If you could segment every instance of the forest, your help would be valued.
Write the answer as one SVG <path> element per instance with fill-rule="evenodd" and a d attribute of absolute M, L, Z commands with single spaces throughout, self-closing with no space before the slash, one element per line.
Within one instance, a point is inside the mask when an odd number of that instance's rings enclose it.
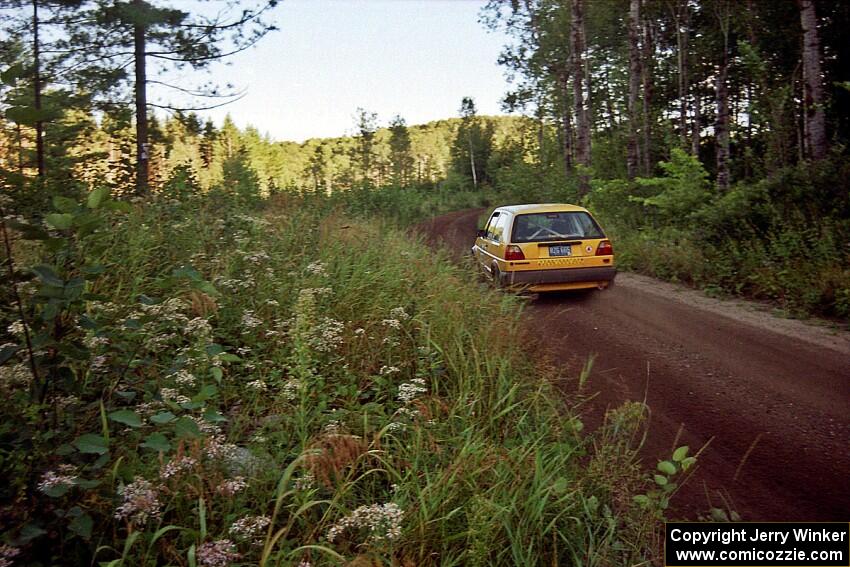
<path fill-rule="evenodd" d="M 4 282 L 0 294 L 0 462 L 0 565 L 127 565 L 605 565 L 660 561 L 658 537 L 678 486 L 697 460 L 687 446 L 679 447 L 649 475 L 639 464 L 638 449 L 647 409 L 637 402 L 613 410 L 603 426 L 586 433 L 579 413 L 584 376 L 568 376 L 568 396 L 553 395 L 560 372 L 530 356 L 518 327 L 521 300 L 482 287 L 444 252 L 429 252 L 409 227 L 447 211 L 517 202 L 573 202 L 589 207 L 613 237 L 620 268 L 691 285 L 715 296 L 738 295 L 766 302 L 784 316 L 822 316 L 844 326 L 850 313 L 850 42 L 850 2 L 817 0 L 490 0 L 482 5 L 479 25 L 508 34 L 499 62 L 510 80 L 501 116 L 480 115 L 472 98 L 459 99 L 457 115 L 422 125 L 354 107 L 350 134 L 298 142 L 273 140 L 261 124 L 239 128 L 231 117 L 217 126 L 203 112 L 240 96 L 236 87 L 175 81 L 177 71 L 200 77 L 205 69 L 264 40 L 286 5 L 259 1 L 214 13 L 175 2 L 139 0 L 0 0 L 0 206 Z M 714 518 L 737 517 L 720 505 L 705 511 Z M 176 93 L 169 103 L 151 96 L 152 88 Z"/>

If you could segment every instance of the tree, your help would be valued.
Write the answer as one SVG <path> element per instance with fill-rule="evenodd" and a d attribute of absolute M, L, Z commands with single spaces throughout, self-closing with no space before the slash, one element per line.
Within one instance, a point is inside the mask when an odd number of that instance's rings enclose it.
<path fill-rule="evenodd" d="M 358 108 L 355 116 L 357 125 L 356 143 L 351 154 L 352 161 L 357 165 L 361 178 L 366 185 L 371 185 L 373 181 L 373 167 L 375 147 L 375 138 L 377 130 L 377 114 L 366 110 L 362 108 Z"/>
<path fill-rule="evenodd" d="M 821 56 L 820 41 L 818 31 L 818 22 L 814 0 L 799 0 L 800 19 L 803 31 L 803 49 L 802 60 L 804 91 L 804 150 L 805 154 L 815 160 L 823 159 L 826 155 L 828 150 L 828 142 L 826 132 L 824 105 L 824 99 L 820 60 Z"/>
<path fill-rule="evenodd" d="M 730 129 L 728 86 L 729 44 L 731 9 L 728 0 L 718 0 L 715 9 L 721 35 L 722 49 L 717 71 L 716 84 L 716 101 L 717 111 L 715 125 L 715 135 L 717 144 L 716 157 L 717 172 L 716 179 L 717 187 L 720 192 L 727 192 L 730 186 L 730 172 L 729 168 L 730 150 Z"/>
<path fill-rule="evenodd" d="M 411 149 L 412 147 L 410 134 L 405 121 L 401 116 L 397 115 L 392 120 L 389 127 L 390 133 L 390 138 L 389 142 L 393 184 L 397 186 L 407 186 L 411 178 L 414 161 Z"/>
<path fill-rule="evenodd" d="M 192 88 L 167 82 L 163 79 L 166 71 L 188 67 L 196 70 L 203 69 L 215 62 L 251 47 L 274 28 L 263 20 L 264 15 L 277 4 L 277 0 L 260 0 L 253 7 L 243 8 L 234 15 L 225 10 L 211 16 L 171 7 L 159 7 L 146 0 L 114 0 L 110 2 L 100 2 L 79 19 L 79 27 L 66 43 L 67 51 L 75 53 L 78 61 L 95 59 L 102 62 L 102 70 L 113 75 L 113 85 L 132 83 L 136 123 L 136 192 L 142 196 L 148 193 L 148 172 L 150 145 L 148 127 L 148 111 L 150 107 L 174 110 L 191 110 L 169 102 L 151 102 L 148 96 L 149 85 L 154 84 L 179 96 L 191 98 L 202 97 L 224 99 L 224 104 L 234 101 L 237 93 L 221 92 L 215 84 Z M 133 66 L 134 74 L 131 80 L 125 70 L 130 62 Z M 203 108 L 211 108 L 222 104 L 211 104 Z"/>
<path fill-rule="evenodd" d="M 478 117 L 473 99 L 469 97 L 464 97 L 460 108 L 461 122 L 451 148 L 452 165 L 454 170 L 465 177 L 471 178 L 474 188 L 481 183 L 489 180 L 486 167 L 492 151 L 493 141 L 493 130 L 492 125 L 485 123 Z"/>
<path fill-rule="evenodd" d="M 641 0 L 630 0 L 628 24 L 629 58 L 629 87 L 628 100 L 629 122 L 629 138 L 627 148 L 627 169 L 629 179 L 634 179 L 638 173 L 639 155 L 639 137 L 638 101 L 640 93 L 640 87 L 642 72 L 641 68 L 639 39 L 640 35 L 640 12 Z"/>
<path fill-rule="evenodd" d="M 589 89 L 585 82 L 589 80 L 589 76 L 586 72 L 584 12 L 584 0 L 571 0 L 572 19 L 571 24 L 571 38 L 573 74 L 573 92 L 577 131 L 576 144 L 576 162 L 585 169 L 579 172 L 579 192 L 581 196 L 588 193 L 590 189 L 588 169 L 591 164 L 591 140 L 589 102 L 587 95 Z"/>

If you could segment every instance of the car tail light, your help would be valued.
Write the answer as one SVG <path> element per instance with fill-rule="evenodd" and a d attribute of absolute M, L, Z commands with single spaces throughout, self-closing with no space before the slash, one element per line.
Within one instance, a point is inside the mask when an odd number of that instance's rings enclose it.
<path fill-rule="evenodd" d="M 596 256 L 613 255 L 613 248 L 609 240 L 604 240 L 600 242 L 596 251 Z"/>
<path fill-rule="evenodd" d="M 513 245 L 509 245 L 506 249 L 505 256 L 505 260 L 511 261 L 518 260 L 524 260 L 525 258 L 524 254 L 522 250 L 519 246 Z"/>

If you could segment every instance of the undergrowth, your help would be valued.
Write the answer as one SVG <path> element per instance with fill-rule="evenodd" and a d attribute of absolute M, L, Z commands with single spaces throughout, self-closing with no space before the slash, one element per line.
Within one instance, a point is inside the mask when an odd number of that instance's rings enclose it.
<path fill-rule="evenodd" d="M 634 565 L 655 557 L 660 519 L 678 475 L 694 461 L 681 451 L 663 466 L 652 490 L 635 462 L 635 431 L 642 427 L 642 408 L 624 408 L 612 414 L 607 425 L 590 435 L 552 385 L 551 372 L 517 331 L 519 308 L 514 298 L 479 288 L 466 272 L 387 222 L 356 220 L 329 207 L 283 197 L 263 208 L 224 206 L 209 197 L 131 205 L 113 203 L 102 190 L 80 204 L 59 198 L 44 227 L 22 218 L 3 221 L 15 262 L 14 286 L 4 287 L 0 392 L 5 398 L 0 425 L 2 561 L 30 564 L 171 565 Z"/>

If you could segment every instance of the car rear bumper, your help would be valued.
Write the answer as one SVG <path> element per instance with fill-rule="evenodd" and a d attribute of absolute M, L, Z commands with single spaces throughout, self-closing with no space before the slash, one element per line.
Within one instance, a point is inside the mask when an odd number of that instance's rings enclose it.
<path fill-rule="evenodd" d="M 569 283 L 586 282 L 611 282 L 616 276 L 616 267 L 605 266 L 603 267 L 573 268 L 561 269 L 520 271 L 506 272 L 502 274 L 503 284 L 513 286 Z"/>

